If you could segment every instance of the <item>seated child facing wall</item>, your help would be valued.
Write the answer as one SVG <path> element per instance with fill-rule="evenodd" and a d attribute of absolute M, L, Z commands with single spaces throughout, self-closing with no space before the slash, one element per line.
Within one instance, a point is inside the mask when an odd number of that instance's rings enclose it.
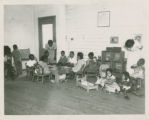
<path fill-rule="evenodd" d="M 50 74 L 51 72 L 47 63 L 48 59 L 48 57 L 47 56 L 43 56 L 40 58 L 39 65 L 41 66 L 43 70 L 43 74 Z"/>
<path fill-rule="evenodd" d="M 101 64 L 99 68 L 99 76 L 97 76 L 97 80 L 95 84 L 97 84 L 101 86 L 103 88 L 105 84 L 106 78 L 106 70 L 111 67 L 107 64 Z"/>

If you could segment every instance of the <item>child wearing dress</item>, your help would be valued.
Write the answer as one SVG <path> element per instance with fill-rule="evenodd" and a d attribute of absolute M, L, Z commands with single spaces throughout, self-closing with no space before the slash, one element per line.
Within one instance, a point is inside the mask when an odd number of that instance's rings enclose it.
<path fill-rule="evenodd" d="M 61 56 L 58 62 L 58 65 L 63 66 L 65 66 L 67 63 L 67 57 L 65 55 L 65 51 L 61 51 Z"/>
<path fill-rule="evenodd" d="M 120 91 L 120 87 L 119 86 L 116 82 L 116 78 L 112 73 L 112 68 L 111 70 L 110 68 L 106 70 L 106 75 L 105 88 L 107 92 L 112 93 L 110 92 L 115 93 L 116 93 Z"/>
<path fill-rule="evenodd" d="M 122 79 L 122 83 L 120 85 L 122 93 L 123 91 L 124 97 L 125 99 L 129 99 L 128 94 L 127 94 L 129 90 L 130 90 L 132 85 L 130 80 L 130 76 L 128 72 L 123 72 Z"/>
<path fill-rule="evenodd" d="M 98 75 L 97 80 L 95 84 L 99 85 L 103 88 L 105 86 L 106 78 L 106 70 L 105 72 L 101 72 L 100 77 Z"/>
<path fill-rule="evenodd" d="M 83 58 L 83 53 L 82 52 L 78 52 L 77 57 L 77 63 L 72 69 L 73 72 L 76 73 L 80 71 L 83 66 L 85 66 L 85 62 Z"/>
<path fill-rule="evenodd" d="M 107 64 L 101 64 L 99 68 L 99 77 L 98 75 L 97 80 L 95 84 L 96 84 L 102 87 L 103 88 L 105 84 L 106 80 L 106 71 L 110 66 Z"/>

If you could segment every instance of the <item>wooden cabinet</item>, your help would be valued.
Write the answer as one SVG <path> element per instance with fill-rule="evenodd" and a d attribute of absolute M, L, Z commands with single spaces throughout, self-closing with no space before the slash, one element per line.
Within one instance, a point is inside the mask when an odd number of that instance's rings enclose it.
<path fill-rule="evenodd" d="M 116 76 L 116 77 L 121 79 L 121 76 L 124 71 L 126 71 L 126 65 L 127 61 L 126 63 L 125 53 L 126 52 L 122 51 L 120 47 L 109 47 L 104 51 L 102 51 L 102 63 L 104 63 L 108 64 L 113 71 L 113 72 Z"/>

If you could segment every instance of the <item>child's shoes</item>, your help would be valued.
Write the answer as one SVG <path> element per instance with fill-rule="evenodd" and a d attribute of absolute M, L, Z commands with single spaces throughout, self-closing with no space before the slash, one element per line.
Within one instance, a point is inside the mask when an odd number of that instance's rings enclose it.
<path fill-rule="evenodd" d="M 125 95 L 124 98 L 128 100 L 130 99 L 129 96 Z"/>

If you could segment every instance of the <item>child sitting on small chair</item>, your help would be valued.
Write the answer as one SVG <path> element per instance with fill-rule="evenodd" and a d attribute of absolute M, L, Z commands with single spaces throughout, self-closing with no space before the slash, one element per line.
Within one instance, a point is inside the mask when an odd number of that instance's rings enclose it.
<path fill-rule="evenodd" d="M 122 93 L 123 91 L 124 97 L 125 99 L 129 99 L 128 94 L 127 94 L 129 90 L 130 90 L 132 85 L 130 80 L 130 76 L 128 72 L 123 72 L 122 79 L 122 81 L 120 85 L 121 89 Z"/>
<path fill-rule="evenodd" d="M 84 68 L 84 72 L 87 76 L 91 75 L 96 77 L 97 76 L 99 67 L 98 68 L 97 62 L 98 61 L 94 60 L 94 54 L 95 53 L 91 52 L 88 54 L 88 58 L 89 58 L 86 63 L 85 70 Z M 96 80 L 97 79 L 88 79 L 88 81 L 95 84 Z"/>
<path fill-rule="evenodd" d="M 48 57 L 46 56 L 42 56 L 40 59 L 39 64 L 43 69 L 43 74 L 50 74 L 51 72 L 47 63 L 48 59 Z"/>
<path fill-rule="evenodd" d="M 36 62 L 35 58 L 33 54 L 30 54 L 29 57 L 29 62 L 28 60 L 26 64 L 27 66 L 28 67 L 33 67 L 37 64 L 37 60 Z"/>
<path fill-rule="evenodd" d="M 118 93 L 120 91 L 120 87 L 119 86 L 116 82 L 116 78 L 112 73 L 112 68 L 111 70 L 110 68 L 106 70 L 106 77 L 105 86 L 105 90 L 110 93 L 112 92 L 113 93 Z"/>
<path fill-rule="evenodd" d="M 144 69 L 145 60 L 142 58 L 138 60 L 136 65 L 134 65 L 130 68 L 134 69 L 134 73 L 130 75 L 132 76 L 130 77 L 132 77 L 136 80 L 134 81 L 133 82 L 134 86 L 133 84 L 134 87 L 132 88 L 136 89 L 141 87 L 141 83 L 139 83 L 139 79 L 140 81 L 145 79 L 145 67 Z"/>
<path fill-rule="evenodd" d="M 63 66 L 67 65 L 67 57 L 65 55 L 65 51 L 61 51 L 61 56 L 58 62 L 58 65 Z"/>
<path fill-rule="evenodd" d="M 80 72 L 81 69 L 84 65 L 85 67 L 85 62 L 83 58 L 83 56 L 84 56 L 82 52 L 78 52 L 77 55 L 77 62 L 73 68 L 72 69 L 73 72 L 75 73 Z"/>
<path fill-rule="evenodd" d="M 74 52 L 72 51 L 71 50 L 68 58 L 68 62 L 67 65 L 71 67 L 75 67 L 74 66 L 77 62 L 77 61 L 74 56 Z"/>

